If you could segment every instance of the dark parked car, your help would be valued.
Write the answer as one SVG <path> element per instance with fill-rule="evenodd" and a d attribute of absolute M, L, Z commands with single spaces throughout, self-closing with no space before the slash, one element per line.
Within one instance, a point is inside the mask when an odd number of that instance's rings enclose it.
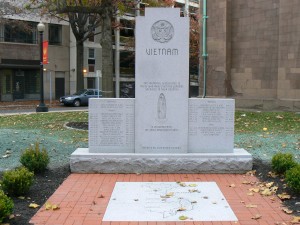
<path fill-rule="evenodd" d="M 91 98 L 95 98 L 102 97 L 102 92 L 97 90 L 98 89 L 84 89 L 82 90 L 77 92 L 72 95 L 64 96 L 60 97 L 60 103 L 62 103 L 65 105 L 72 105 L 78 107 L 82 105 L 88 105 L 88 99 Z"/>

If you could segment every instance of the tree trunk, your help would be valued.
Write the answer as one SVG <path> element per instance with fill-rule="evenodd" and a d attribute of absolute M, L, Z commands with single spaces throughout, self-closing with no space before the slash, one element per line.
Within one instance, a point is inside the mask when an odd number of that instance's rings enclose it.
<path fill-rule="evenodd" d="M 78 91 L 84 89 L 84 78 L 83 69 L 84 53 L 84 49 L 83 42 L 77 42 L 76 56 L 77 70 L 76 74 L 77 76 L 76 90 Z"/>
<path fill-rule="evenodd" d="M 105 13 L 105 15 L 103 15 L 102 32 L 101 44 L 102 48 L 102 89 L 104 92 L 104 96 L 107 97 L 114 97 L 113 82 L 113 60 L 112 41 L 112 30 L 111 25 L 112 27 L 111 15 L 108 9 L 107 9 Z"/>

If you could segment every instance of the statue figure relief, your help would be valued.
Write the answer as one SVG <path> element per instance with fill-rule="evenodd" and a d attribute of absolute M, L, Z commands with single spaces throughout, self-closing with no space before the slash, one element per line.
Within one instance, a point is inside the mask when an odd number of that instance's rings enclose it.
<path fill-rule="evenodd" d="M 157 118 L 160 119 L 166 119 L 166 110 L 167 112 L 166 100 L 165 96 L 162 92 L 159 96 L 157 106 Z"/>

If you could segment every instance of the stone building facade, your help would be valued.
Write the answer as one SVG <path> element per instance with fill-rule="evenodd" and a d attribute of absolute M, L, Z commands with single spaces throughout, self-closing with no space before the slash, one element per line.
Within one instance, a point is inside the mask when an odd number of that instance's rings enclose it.
<path fill-rule="evenodd" d="M 233 96 L 236 100 L 237 107 L 248 107 L 262 109 L 298 110 L 300 106 L 300 0 L 209 0 L 207 8 L 207 47 L 208 53 L 207 96 Z M 200 83 L 200 87 L 204 86 Z"/>

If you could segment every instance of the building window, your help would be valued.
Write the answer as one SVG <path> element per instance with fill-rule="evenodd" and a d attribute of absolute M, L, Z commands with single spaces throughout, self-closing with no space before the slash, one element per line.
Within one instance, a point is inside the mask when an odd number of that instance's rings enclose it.
<path fill-rule="evenodd" d="M 88 64 L 89 72 L 95 72 L 95 49 L 91 48 L 89 48 L 88 53 Z"/>
<path fill-rule="evenodd" d="M 37 23 L 24 21 L 20 22 L 15 20 L 9 20 L 12 21 L 4 25 L 4 41 L 7 42 L 21 43 L 36 44 L 37 42 L 37 36 L 36 29 Z"/>
<path fill-rule="evenodd" d="M 49 44 L 52 45 L 61 45 L 62 43 L 62 25 L 53 24 L 49 24 L 49 38 L 48 36 Z"/>

